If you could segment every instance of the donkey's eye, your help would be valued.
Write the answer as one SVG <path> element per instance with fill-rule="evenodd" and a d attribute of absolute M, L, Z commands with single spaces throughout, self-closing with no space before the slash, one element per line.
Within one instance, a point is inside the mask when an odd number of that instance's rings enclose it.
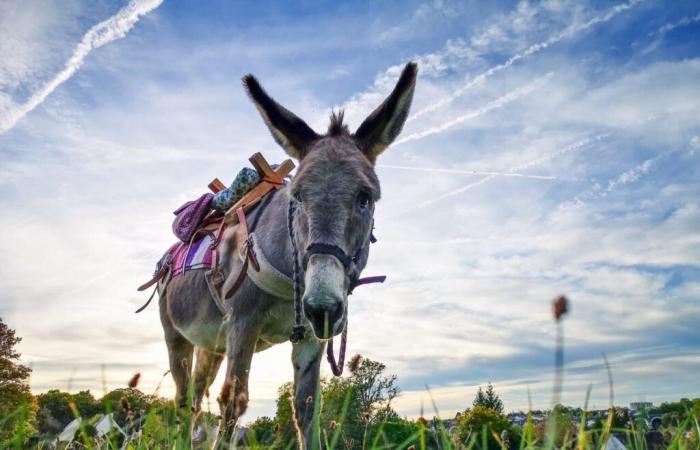
<path fill-rule="evenodd" d="M 368 193 L 363 191 L 359 193 L 357 201 L 358 207 L 363 210 L 369 207 L 369 206 L 371 202 L 371 197 Z"/>
<path fill-rule="evenodd" d="M 294 198 L 296 202 L 301 203 L 302 203 L 302 198 L 300 193 L 299 192 L 295 192 L 293 195 L 293 199 Z"/>

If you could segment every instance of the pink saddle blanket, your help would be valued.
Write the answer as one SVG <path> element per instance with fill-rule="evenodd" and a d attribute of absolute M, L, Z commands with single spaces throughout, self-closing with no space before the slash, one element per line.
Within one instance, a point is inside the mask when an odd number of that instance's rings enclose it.
<path fill-rule="evenodd" d="M 211 235 L 206 235 L 191 244 L 180 242 L 173 245 L 165 254 L 164 259 L 170 261 L 172 269 L 171 276 L 174 277 L 191 270 L 208 269 L 212 267 L 213 257 L 211 245 L 212 239 Z"/>

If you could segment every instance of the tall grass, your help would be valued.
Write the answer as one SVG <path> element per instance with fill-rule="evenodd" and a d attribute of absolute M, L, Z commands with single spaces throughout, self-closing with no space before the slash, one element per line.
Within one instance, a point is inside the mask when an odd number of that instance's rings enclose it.
<path fill-rule="evenodd" d="M 628 450 L 648 450 L 644 429 L 634 422 L 627 428 L 614 428 L 614 395 L 612 373 L 607 358 L 603 355 L 609 379 L 611 410 L 601 429 L 587 430 L 588 405 L 591 389 L 589 385 L 579 424 L 572 429 L 572 422 L 560 424 L 560 417 L 552 410 L 546 420 L 545 436 L 538 436 L 532 414 L 528 413 L 526 423 L 517 430 L 519 445 L 510 445 L 486 425 L 480 430 L 472 430 L 461 442 L 440 418 L 438 407 L 426 385 L 436 419 L 430 428 L 424 419 L 413 422 L 415 431 L 399 442 L 392 442 L 387 431 L 393 424 L 385 421 L 371 426 L 367 418 L 361 442 L 344 442 L 342 429 L 347 423 L 351 399 L 349 391 L 339 415 L 325 430 L 321 425 L 321 414 L 318 405 L 314 411 L 315 447 L 330 450 L 345 450 L 349 448 L 364 450 L 503 450 L 509 449 L 530 450 L 570 449 L 575 450 L 605 450 L 612 435 L 624 436 Z M 15 434 L 2 448 L 115 450 L 119 449 L 140 450 L 162 449 L 183 450 L 195 448 L 217 448 L 283 449 L 292 450 L 298 447 L 295 441 L 268 446 L 256 442 L 253 434 L 249 432 L 245 443 L 240 442 L 237 431 L 229 443 L 217 440 L 218 417 L 205 413 L 193 413 L 193 383 L 189 386 L 187 407 L 176 410 L 170 405 L 157 402 L 143 414 L 133 415 L 128 400 L 123 396 L 121 407 L 127 412 L 124 427 L 125 436 L 115 431 L 101 437 L 95 436 L 94 426 L 100 417 L 81 421 L 73 442 L 57 444 L 44 441 L 30 443 L 31 434 L 29 425 L 30 405 L 23 405 L 7 417 L 0 419 L 0 428 L 18 418 L 20 423 Z M 552 397 L 552 407 L 560 402 L 563 380 L 564 354 L 564 329 L 562 320 L 569 307 L 568 302 L 563 296 L 554 301 L 553 310 L 557 328 L 555 359 L 555 378 Z M 688 410 L 686 416 L 670 433 L 666 450 L 700 450 L 700 424 L 692 411 Z M 70 408 L 75 418 L 81 418 L 81 413 L 72 402 Z M 111 403 L 104 400 L 104 414 L 113 413 Z M 135 388 L 140 378 L 137 374 L 129 383 L 129 388 Z M 200 439 L 194 444 L 195 429 L 205 430 L 197 435 Z M 686 438 L 687 433 L 695 434 L 694 440 Z M 160 383 L 153 396 L 159 392 Z"/>

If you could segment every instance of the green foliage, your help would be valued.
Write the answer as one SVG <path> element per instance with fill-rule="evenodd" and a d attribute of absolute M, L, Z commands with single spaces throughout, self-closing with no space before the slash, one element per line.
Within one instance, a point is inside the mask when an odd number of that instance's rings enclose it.
<path fill-rule="evenodd" d="M 500 449 L 501 445 L 493 434 L 500 437 L 504 430 L 508 432 L 510 425 L 507 418 L 493 409 L 482 406 L 475 406 L 467 413 L 462 415 L 457 426 L 456 436 L 459 442 L 465 444 L 475 435 L 486 434 L 486 440 L 488 449 Z"/>
<path fill-rule="evenodd" d="M 546 420 L 538 424 L 534 428 L 534 434 L 536 442 L 545 443 L 547 447 L 561 447 L 571 442 L 577 431 L 577 427 L 573 419 L 573 409 L 557 404 L 549 413 Z"/>
<path fill-rule="evenodd" d="M 0 444 L 6 443 L 18 436 L 18 432 L 22 431 L 22 437 L 33 433 L 36 413 L 36 403 L 32 397 L 28 383 L 31 370 L 27 367 L 19 363 L 20 354 L 14 348 L 22 339 L 15 336 L 15 331 L 9 328 L 0 317 Z"/>
<path fill-rule="evenodd" d="M 41 434 L 54 434 L 59 432 L 69 423 L 75 418 L 70 406 L 73 396 L 69 393 L 56 390 L 51 390 L 43 394 L 37 396 L 39 410 L 38 415 L 38 429 Z"/>
<path fill-rule="evenodd" d="M 293 408 L 292 404 L 293 394 L 293 390 L 292 383 L 284 383 L 278 390 L 278 397 L 276 403 L 276 414 L 274 419 L 275 433 L 275 443 L 274 448 L 286 448 L 290 443 L 294 443 L 296 439 L 296 433 L 293 420 Z"/>
<path fill-rule="evenodd" d="M 272 445 L 275 441 L 275 421 L 269 417 L 263 416 L 258 418 L 248 426 L 249 430 L 248 440 L 250 441 L 252 445 L 262 446 L 266 447 Z"/>
<path fill-rule="evenodd" d="M 496 393 L 493 385 L 489 382 L 484 392 L 481 387 L 479 387 L 475 398 L 473 402 L 473 407 L 481 407 L 490 409 L 494 411 L 498 414 L 503 414 L 503 410 L 504 408 L 503 403 L 499 396 Z"/>
<path fill-rule="evenodd" d="M 386 366 L 379 362 L 364 358 L 357 355 L 347 365 L 348 375 L 323 381 L 321 388 L 322 408 L 320 418 L 320 425 L 323 438 L 331 442 L 334 438 L 342 448 L 362 448 L 364 442 L 366 447 L 372 440 L 389 443 L 396 443 L 396 439 L 404 439 L 409 430 L 416 431 L 415 426 L 408 425 L 391 409 L 390 404 L 399 392 L 395 375 L 385 375 Z M 277 403 L 277 411 L 274 421 L 276 428 L 275 448 L 286 448 L 285 445 L 297 439 L 292 417 L 292 384 L 286 384 L 280 387 Z M 392 424 L 386 430 L 381 427 L 386 423 Z"/>

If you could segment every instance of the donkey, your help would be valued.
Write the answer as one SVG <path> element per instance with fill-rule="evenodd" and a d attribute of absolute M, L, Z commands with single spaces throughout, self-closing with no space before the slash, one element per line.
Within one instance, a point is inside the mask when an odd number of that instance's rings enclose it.
<path fill-rule="evenodd" d="M 291 182 L 250 213 L 258 248 L 280 273 L 292 278 L 295 258 L 303 259 L 296 277 L 302 290 L 301 303 L 303 314 L 296 317 L 292 303 L 262 290 L 247 277 L 232 297 L 224 300 L 229 312 L 224 316 L 212 295 L 205 272 L 200 270 L 186 272 L 160 287 L 160 312 L 178 404 L 186 404 L 192 368 L 195 411 L 201 410 L 202 398 L 216 375 L 223 359 L 227 358 L 226 381 L 219 398 L 222 414 L 222 440 L 230 437 L 237 420 L 247 409 L 249 371 L 253 354 L 290 339 L 296 320 L 302 322 L 305 332 L 300 341 L 293 343 L 292 360 L 294 371 L 294 418 L 300 449 L 318 448 L 320 444 L 313 422 L 314 411 L 320 409 L 319 388 L 320 361 L 328 339 L 339 334 L 346 325 L 348 293 L 367 262 L 376 200 L 380 199 L 380 184 L 374 169 L 376 158 L 399 136 L 409 112 L 417 76 L 417 64 L 406 64 L 394 89 L 381 105 L 370 114 L 352 135 L 343 121 L 343 113 L 332 114 L 327 134 L 319 135 L 301 119 L 271 98 L 251 74 L 242 78 L 245 89 L 277 143 L 299 163 L 298 171 Z M 223 290 L 230 286 L 242 263 L 233 245 L 221 253 L 221 264 L 227 278 Z M 235 239 L 235 235 L 227 235 L 227 244 Z"/>

